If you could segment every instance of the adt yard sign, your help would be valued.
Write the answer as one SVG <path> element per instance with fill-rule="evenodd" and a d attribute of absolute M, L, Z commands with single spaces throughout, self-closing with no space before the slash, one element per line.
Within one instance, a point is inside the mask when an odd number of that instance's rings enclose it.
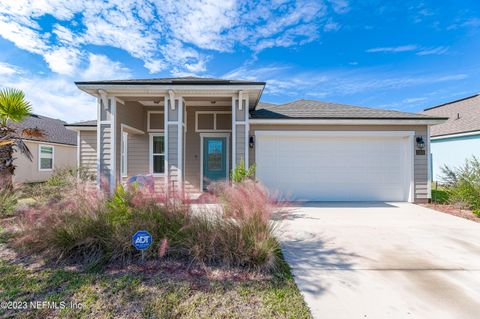
<path fill-rule="evenodd" d="M 138 250 L 142 250 L 142 251 L 147 249 L 151 246 L 152 242 L 152 237 L 150 233 L 148 231 L 144 230 L 140 230 L 135 233 L 132 238 L 132 243 L 134 247 Z"/>

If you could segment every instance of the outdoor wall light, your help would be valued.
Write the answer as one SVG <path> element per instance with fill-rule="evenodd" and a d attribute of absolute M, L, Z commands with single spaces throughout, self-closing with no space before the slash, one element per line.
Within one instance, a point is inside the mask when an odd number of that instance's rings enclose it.
<path fill-rule="evenodd" d="M 422 136 L 420 136 L 416 138 L 416 142 L 418 149 L 423 150 L 425 146 L 425 143 Z"/>
<path fill-rule="evenodd" d="M 255 142 L 254 136 L 250 136 L 249 139 L 249 146 L 252 150 L 254 148 Z"/>

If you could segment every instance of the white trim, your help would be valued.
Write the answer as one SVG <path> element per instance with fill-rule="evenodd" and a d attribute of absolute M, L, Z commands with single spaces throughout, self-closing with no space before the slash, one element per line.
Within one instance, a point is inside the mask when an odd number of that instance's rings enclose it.
<path fill-rule="evenodd" d="M 238 96 L 238 92 L 240 89 L 247 93 L 250 91 L 254 92 L 257 97 L 266 86 L 262 84 L 230 85 L 209 85 L 205 84 L 197 85 L 183 85 L 161 84 L 144 84 L 146 85 L 130 84 L 77 84 L 77 87 L 81 90 L 93 95 L 98 95 L 101 89 L 111 95 L 126 96 L 143 96 L 141 97 L 151 96 L 158 97 L 159 95 L 164 96 L 168 95 L 168 90 L 175 90 L 175 94 L 191 97 L 202 96 L 213 96 L 211 95 L 229 97 L 233 95 Z"/>
<path fill-rule="evenodd" d="M 232 114 L 232 112 L 228 111 L 195 111 L 195 132 L 204 132 L 208 133 L 209 132 L 229 132 L 232 130 L 217 130 L 217 114 Z M 212 131 L 212 129 L 199 129 L 198 126 L 198 118 L 200 114 L 213 114 L 214 120 L 213 118 L 213 123 L 214 127 Z"/>
<path fill-rule="evenodd" d="M 43 144 L 39 144 L 38 149 L 38 171 L 42 172 L 43 171 L 51 171 L 54 169 L 55 155 L 55 147 L 52 145 Z M 41 158 L 42 160 L 41 152 L 41 148 L 44 147 L 51 148 L 52 150 L 52 167 L 47 169 L 42 169 L 41 166 Z"/>
<path fill-rule="evenodd" d="M 44 141 L 37 140 L 33 140 L 26 138 L 22 139 L 27 143 L 44 144 L 53 146 L 68 147 L 75 148 L 77 147 L 76 145 L 59 143 Z"/>
<path fill-rule="evenodd" d="M 410 185 L 409 190 L 408 197 L 407 201 L 413 203 L 415 200 L 415 184 L 414 163 L 415 153 L 414 134 L 408 136 L 406 154 L 407 152 L 407 157 L 410 161 L 406 161 L 406 165 L 408 165 L 409 174 L 410 178 L 409 185 Z"/>
<path fill-rule="evenodd" d="M 226 132 L 218 132 L 214 133 L 200 133 L 200 141 L 201 139 L 200 148 L 200 191 L 203 192 L 203 155 L 204 138 L 207 137 L 225 137 L 226 139 L 226 176 L 227 180 L 230 180 L 230 167 L 229 163 L 230 159 L 229 154 L 229 150 L 230 144 L 229 146 L 230 133 Z"/>
<path fill-rule="evenodd" d="M 413 119 L 409 120 L 399 119 L 250 119 L 250 124 L 282 125 L 429 125 L 440 124 L 445 122 L 445 120 L 419 120 Z"/>
<path fill-rule="evenodd" d="M 121 123 L 121 130 L 123 131 L 130 132 L 134 134 L 144 135 L 146 133 L 143 131 L 133 127 L 126 124 Z"/>
<path fill-rule="evenodd" d="M 120 165 L 120 172 L 122 177 L 127 177 L 128 175 L 128 132 L 124 131 L 122 127 L 121 136 L 121 140 Z M 123 167 L 125 167 L 125 171 L 123 171 Z M 123 149 L 123 154 L 122 151 L 122 147 Z"/>
<path fill-rule="evenodd" d="M 110 192 L 113 193 L 116 188 L 117 175 L 116 164 L 117 160 L 116 153 L 116 143 L 117 134 L 116 127 L 117 129 L 116 116 L 116 101 L 114 97 L 111 97 L 111 111 L 110 116 L 111 124 L 110 122 L 111 140 L 111 147 L 110 180 Z"/>
<path fill-rule="evenodd" d="M 458 137 L 462 137 L 471 136 L 480 135 L 480 131 L 473 131 L 475 132 L 458 133 L 446 135 L 438 136 L 433 136 L 429 139 L 434 140 L 440 140 L 445 139 Z"/>
<path fill-rule="evenodd" d="M 81 131 L 97 131 L 97 125 L 93 126 L 65 126 L 66 129 L 78 132 Z"/>
<path fill-rule="evenodd" d="M 177 122 L 178 122 L 177 127 L 178 134 L 177 143 L 177 152 L 178 156 L 177 160 L 178 180 L 180 191 L 183 187 L 183 161 L 184 163 L 183 154 L 183 142 L 184 136 L 183 125 L 184 127 L 183 118 L 183 113 L 184 109 L 183 104 L 183 97 L 179 97 L 175 100 L 178 100 L 178 108 L 177 113 L 178 111 Z"/>
<path fill-rule="evenodd" d="M 426 145 L 427 165 L 427 199 L 431 199 L 431 195 L 432 177 L 432 169 L 431 164 L 432 158 L 430 138 L 430 126 L 427 126 L 427 134 L 426 141 L 427 139 Z"/>
<path fill-rule="evenodd" d="M 309 131 L 255 131 L 255 136 L 281 136 L 290 137 L 311 136 L 315 137 L 319 136 L 334 137 L 353 137 L 376 136 L 399 137 L 406 136 L 410 137 L 415 135 L 415 131 Z"/>
<path fill-rule="evenodd" d="M 169 145 L 168 141 L 169 137 L 168 132 L 168 119 L 169 115 L 168 104 L 169 98 L 166 94 L 164 97 L 164 130 L 163 134 L 164 138 L 164 176 L 166 176 L 167 177 L 164 184 L 165 184 L 165 189 L 167 194 L 169 194 L 169 186 L 170 182 L 169 179 L 170 175 L 170 171 L 168 159 L 169 154 L 168 149 L 168 145 Z M 152 164 L 152 170 L 150 171 L 153 171 L 153 166 Z"/>
<path fill-rule="evenodd" d="M 232 167 L 236 167 L 236 101 L 238 100 L 235 96 L 233 97 L 232 98 L 232 151 L 231 149 L 232 155 Z"/>
<path fill-rule="evenodd" d="M 101 176 L 101 121 L 100 121 L 102 102 L 101 98 L 97 98 L 97 136 L 97 157 L 96 184 L 98 188 L 100 188 Z"/>
<path fill-rule="evenodd" d="M 149 133 L 149 174 L 153 175 L 155 177 L 167 176 L 167 168 L 168 167 L 164 166 L 164 173 L 154 173 L 153 170 L 153 137 L 156 136 L 160 136 L 164 137 L 164 151 L 163 155 L 165 159 L 166 159 L 167 147 L 168 143 L 165 137 L 165 133 L 156 132 L 154 133 Z M 156 154 L 158 155 L 162 155 L 163 154 Z M 163 163 L 165 164 L 166 161 Z"/>
<path fill-rule="evenodd" d="M 77 156 L 77 178 L 79 178 L 80 171 L 79 171 L 81 159 L 81 140 L 80 131 L 77 131 L 77 150 L 76 148 Z"/>
<path fill-rule="evenodd" d="M 116 101 L 121 104 L 125 106 L 125 101 L 117 97 L 115 97 Z"/>
<path fill-rule="evenodd" d="M 168 91 L 169 98 L 171 102 L 170 106 L 171 110 L 175 110 L 175 94 L 173 90 L 171 89 L 169 90 Z M 173 104 L 172 102 L 173 100 Z"/>
<path fill-rule="evenodd" d="M 165 126 L 164 125 L 164 129 L 151 129 L 150 126 L 150 115 L 153 114 L 164 114 L 164 118 L 165 116 L 165 112 L 163 111 L 147 111 L 147 132 L 163 132 L 165 130 Z"/>
<path fill-rule="evenodd" d="M 245 148 L 245 152 L 244 150 L 245 156 L 244 160 L 245 166 L 247 170 L 249 167 L 249 111 L 248 113 L 249 107 L 249 101 L 248 96 L 245 96 L 245 122 L 245 142 L 244 140 Z"/>
<path fill-rule="evenodd" d="M 240 101 L 239 104 L 239 110 L 242 111 L 243 109 L 243 92 L 241 89 L 238 94 L 238 100 Z"/>

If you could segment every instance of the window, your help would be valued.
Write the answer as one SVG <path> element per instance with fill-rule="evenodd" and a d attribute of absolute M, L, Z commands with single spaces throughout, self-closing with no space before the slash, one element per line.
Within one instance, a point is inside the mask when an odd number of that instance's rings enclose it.
<path fill-rule="evenodd" d="M 128 172 L 127 168 L 128 154 L 128 133 L 126 132 L 122 132 L 121 149 L 121 175 L 123 176 L 127 176 Z"/>
<path fill-rule="evenodd" d="M 194 114 L 196 114 L 196 121 L 195 126 L 197 132 L 206 132 L 227 131 L 231 131 L 232 123 L 232 119 L 231 112 L 227 111 L 198 111 Z"/>
<path fill-rule="evenodd" d="M 42 171 L 48 171 L 53 169 L 54 151 L 54 147 L 52 146 L 43 145 L 39 145 L 39 170 Z"/>
<path fill-rule="evenodd" d="M 157 134 L 150 134 L 150 172 L 155 175 L 159 175 L 164 174 L 165 170 L 164 162 L 165 158 L 164 149 L 164 138 L 163 134 L 155 133 Z"/>

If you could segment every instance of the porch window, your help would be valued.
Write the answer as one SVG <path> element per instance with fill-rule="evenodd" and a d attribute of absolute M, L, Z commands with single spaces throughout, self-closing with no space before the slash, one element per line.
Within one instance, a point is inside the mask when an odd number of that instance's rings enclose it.
<path fill-rule="evenodd" d="M 128 148 L 128 133 L 126 132 L 122 132 L 121 149 L 121 175 L 123 176 L 127 176 L 127 168 Z"/>
<path fill-rule="evenodd" d="M 231 112 L 227 111 L 196 111 L 196 121 L 195 126 L 196 132 L 226 132 L 231 131 L 232 119 Z"/>
<path fill-rule="evenodd" d="M 53 169 L 53 164 L 54 156 L 53 158 L 54 151 L 54 147 L 52 146 L 43 145 L 39 145 L 39 170 L 42 171 L 49 171 Z"/>
<path fill-rule="evenodd" d="M 155 133 L 157 134 L 150 134 L 150 172 L 155 175 L 157 174 L 160 175 L 165 173 L 165 169 L 164 162 L 165 158 L 164 149 L 165 148 L 164 143 L 164 134 Z"/>

